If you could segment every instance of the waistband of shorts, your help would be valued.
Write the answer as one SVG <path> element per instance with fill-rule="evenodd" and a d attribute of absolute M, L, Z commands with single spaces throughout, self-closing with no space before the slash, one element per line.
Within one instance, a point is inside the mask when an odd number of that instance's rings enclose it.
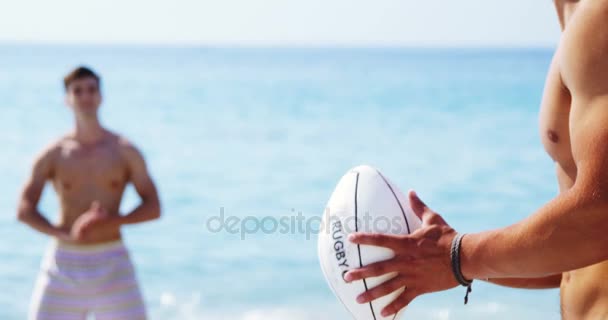
<path fill-rule="evenodd" d="M 98 253 L 110 251 L 118 249 L 125 249 L 124 241 L 120 240 L 121 239 L 107 242 L 91 244 L 76 244 L 68 243 L 56 240 L 53 240 L 51 247 L 57 250 L 68 252 L 81 253 Z"/>

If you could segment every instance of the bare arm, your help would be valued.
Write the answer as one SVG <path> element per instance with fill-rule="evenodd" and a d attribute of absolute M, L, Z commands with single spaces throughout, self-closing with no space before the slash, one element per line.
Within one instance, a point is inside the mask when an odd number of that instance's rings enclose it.
<path fill-rule="evenodd" d="M 463 241 L 462 254 L 463 274 L 469 278 L 506 277 L 540 277 L 588 266 L 608 259 L 608 60 L 608 1 L 583 2 L 571 21 L 562 39 L 560 67 L 562 78 L 572 95 L 572 103 L 570 119 L 570 133 L 573 156 L 577 169 L 577 174 L 573 187 L 561 194 L 530 217 L 510 227 L 466 236 Z"/>
<path fill-rule="evenodd" d="M 38 210 L 38 204 L 43 190 L 47 180 L 51 177 L 53 169 L 53 151 L 49 148 L 36 158 L 30 176 L 27 180 L 22 190 L 19 202 L 17 216 L 18 220 L 28 225 L 39 232 L 55 237 L 67 237 L 66 233 L 51 224 Z"/>
<path fill-rule="evenodd" d="M 557 288 L 560 286 L 562 278 L 562 273 L 540 278 L 495 278 L 485 279 L 489 282 L 498 285 L 506 287 L 524 289 L 546 289 Z"/>
<path fill-rule="evenodd" d="M 560 287 L 562 278 L 562 272 L 557 274 L 538 278 L 497 278 L 483 279 L 489 282 L 497 285 L 514 288 L 527 289 L 543 289 L 556 288 Z M 572 187 L 573 183 L 571 179 L 558 163 L 556 166 L 556 172 L 559 188 L 559 192 L 562 193 L 566 191 Z"/>
<path fill-rule="evenodd" d="M 133 224 L 158 219 L 161 213 L 160 202 L 155 184 L 150 176 L 144 159 L 141 153 L 133 146 L 125 142 L 123 149 L 124 156 L 127 161 L 130 179 L 142 201 L 140 205 L 131 212 L 119 218 L 118 224 Z"/>

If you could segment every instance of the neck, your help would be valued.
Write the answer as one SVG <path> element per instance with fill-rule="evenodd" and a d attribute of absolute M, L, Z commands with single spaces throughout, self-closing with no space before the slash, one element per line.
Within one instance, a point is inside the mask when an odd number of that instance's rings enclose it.
<path fill-rule="evenodd" d="M 89 116 L 91 115 L 78 115 L 77 113 L 75 121 L 76 124 L 74 134 L 75 139 L 80 142 L 86 144 L 93 144 L 102 140 L 105 134 L 105 131 L 101 125 L 97 116 L 97 115 Z"/>

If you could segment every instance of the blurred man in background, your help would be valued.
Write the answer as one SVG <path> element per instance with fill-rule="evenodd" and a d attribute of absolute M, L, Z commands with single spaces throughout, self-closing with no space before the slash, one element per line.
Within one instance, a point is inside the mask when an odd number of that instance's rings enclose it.
<path fill-rule="evenodd" d="M 18 209 L 18 219 L 32 228 L 53 238 L 53 243 L 45 255 L 31 304 L 30 319 L 84 319 L 92 312 L 97 320 L 112 319 L 146 319 L 146 313 L 142 297 L 129 254 L 122 241 L 120 226 L 153 220 L 160 217 L 160 203 L 155 186 L 149 174 L 143 157 L 136 147 L 123 137 L 103 128 L 98 118 L 98 110 L 102 101 L 100 76 L 88 68 L 80 67 L 65 76 L 66 103 L 73 111 L 75 122 L 74 130 L 51 144 L 35 159 L 32 171 L 22 191 Z M 51 181 L 58 197 L 61 208 L 57 224 L 52 224 L 38 210 L 38 203 L 47 180 Z M 141 204 L 130 213 L 121 216 L 119 209 L 124 190 L 128 183 L 132 183 L 142 200 Z"/>

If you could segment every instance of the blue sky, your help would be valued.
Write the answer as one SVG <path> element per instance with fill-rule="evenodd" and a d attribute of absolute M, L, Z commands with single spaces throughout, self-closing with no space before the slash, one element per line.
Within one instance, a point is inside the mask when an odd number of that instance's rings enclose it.
<path fill-rule="evenodd" d="M 0 42 L 105 43 L 270 46 L 490 46 L 508 47 L 517 46 L 554 46 L 559 36 L 559 29 L 552 2 L 547 0 L 303 0 L 62 0 L 3 0 L 0 16 Z"/>

